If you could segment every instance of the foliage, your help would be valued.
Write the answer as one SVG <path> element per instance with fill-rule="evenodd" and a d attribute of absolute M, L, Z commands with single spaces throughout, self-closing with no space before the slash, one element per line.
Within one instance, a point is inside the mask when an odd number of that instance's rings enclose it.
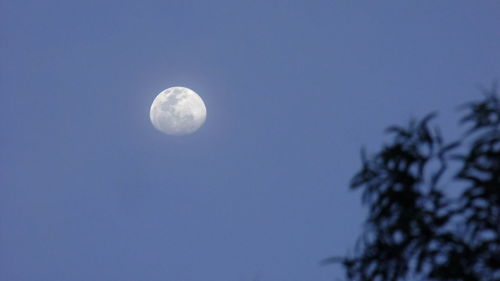
<path fill-rule="evenodd" d="M 493 91 L 480 101 L 466 104 L 463 108 L 466 112 L 460 124 L 470 127 L 459 141 L 445 142 L 438 129 L 428 127 L 435 115 L 431 114 L 419 121 L 411 121 L 408 127 L 393 126 L 386 130 L 393 136 L 392 141 L 375 154 L 369 157 L 362 150 L 362 169 L 352 178 L 351 189 L 361 189 L 363 202 L 370 210 L 365 225 L 364 232 L 357 245 L 355 254 L 330 261 L 342 261 L 349 280 L 391 281 L 398 280 L 448 280 L 487 281 L 500 280 L 500 101 Z M 455 189 L 447 193 L 442 189 L 445 185 Z M 451 178 L 447 184 L 442 183 L 448 173 Z"/>

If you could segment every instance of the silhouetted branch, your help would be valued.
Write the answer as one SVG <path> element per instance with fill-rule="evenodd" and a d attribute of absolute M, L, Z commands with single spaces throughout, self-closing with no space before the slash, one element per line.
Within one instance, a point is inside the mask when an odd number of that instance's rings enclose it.
<path fill-rule="evenodd" d="M 491 92 L 481 101 L 469 103 L 462 107 L 468 110 L 460 122 L 469 127 L 462 141 L 444 142 L 439 129 L 430 130 L 429 125 L 436 116 L 435 112 L 418 121 L 413 119 L 407 127 L 391 126 L 385 131 L 392 136 L 392 142 L 386 145 L 376 154 L 368 155 L 365 150 L 361 151 L 362 168 L 354 176 L 351 182 L 351 189 L 362 189 L 362 202 L 370 209 L 364 232 L 360 239 L 355 253 L 347 257 L 333 257 L 323 260 L 320 264 L 342 263 L 350 280 L 390 281 L 403 280 L 454 280 L 487 281 L 500 280 L 500 103 L 497 95 Z M 444 193 L 438 186 L 443 176 L 449 168 L 451 161 L 459 162 L 459 168 L 452 180 L 468 183 L 459 197 L 455 198 Z M 438 163 L 437 167 L 428 165 Z"/>

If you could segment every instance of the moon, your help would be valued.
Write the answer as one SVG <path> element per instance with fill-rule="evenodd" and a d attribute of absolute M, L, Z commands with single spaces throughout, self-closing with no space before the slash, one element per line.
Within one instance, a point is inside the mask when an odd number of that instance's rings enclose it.
<path fill-rule="evenodd" d="M 205 123 L 207 111 L 204 103 L 201 97 L 191 89 L 184 87 L 171 87 L 160 92 L 151 104 L 150 113 L 150 119 L 154 127 L 165 134 L 176 136 L 191 134 L 198 130 Z"/>

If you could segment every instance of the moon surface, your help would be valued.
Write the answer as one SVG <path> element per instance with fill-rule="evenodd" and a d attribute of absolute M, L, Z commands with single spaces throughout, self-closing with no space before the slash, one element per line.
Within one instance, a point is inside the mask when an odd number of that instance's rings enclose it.
<path fill-rule="evenodd" d="M 205 122 L 207 113 L 205 105 L 201 97 L 192 90 L 184 87 L 172 87 L 164 90 L 155 97 L 150 109 L 150 119 L 154 127 L 165 134 L 177 136 L 189 134 L 193 133 L 199 129 Z"/>

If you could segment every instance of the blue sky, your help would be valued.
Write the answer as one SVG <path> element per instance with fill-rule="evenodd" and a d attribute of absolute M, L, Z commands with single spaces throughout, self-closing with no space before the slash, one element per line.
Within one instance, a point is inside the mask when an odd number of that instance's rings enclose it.
<path fill-rule="evenodd" d="M 440 109 L 440 124 L 452 135 L 455 131 L 455 105 L 480 97 L 477 86 L 489 86 L 500 75 L 500 1 L 91 1 L 0 1 L 0 280 L 16 281 L 55 280 L 149 280 L 254 280 L 329 280 L 343 275 L 339 268 L 317 266 L 320 260 L 331 255 L 342 255 L 353 249 L 365 212 L 360 203 L 360 194 L 348 191 L 349 180 L 359 167 L 359 148 L 366 144 L 373 152 L 384 140 L 382 132 L 385 126 Z M 170 86 L 186 86 L 196 91 L 206 102 L 208 113 L 206 124 L 195 134 L 182 137 L 166 136 L 155 130 L 149 120 L 149 107 L 156 94 Z"/>

